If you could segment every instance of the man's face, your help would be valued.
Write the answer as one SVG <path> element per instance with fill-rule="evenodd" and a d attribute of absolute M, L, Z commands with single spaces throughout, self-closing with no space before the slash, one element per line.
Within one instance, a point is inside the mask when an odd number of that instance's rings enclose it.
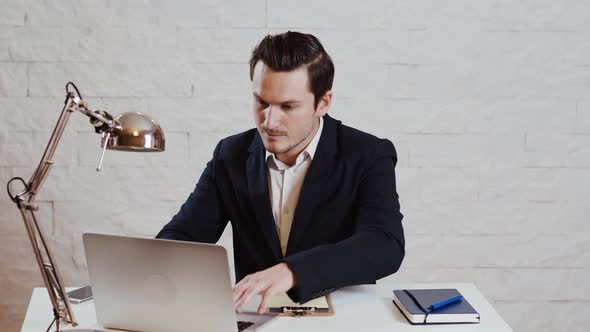
<path fill-rule="evenodd" d="M 279 157 L 282 154 L 293 157 L 293 153 L 298 154 L 311 140 L 319 124 L 319 118 L 326 113 L 328 105 L 322 100 L 317 110 L 314 107 L 314 96 L 309 88 L 307 68 L 303 66 L 290 72 L 282 72 L 274 71 L 268 67 L 260 60 L 255 67 L 252 80 L 253 108 L 255 122 L 266 149 Z"/>

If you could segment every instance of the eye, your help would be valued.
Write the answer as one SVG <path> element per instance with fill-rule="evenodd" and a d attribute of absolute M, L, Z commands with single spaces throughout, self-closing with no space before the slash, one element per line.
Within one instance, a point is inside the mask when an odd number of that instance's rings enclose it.
<path fill-rule="evenodd" d="M 293 106 L 288 104 L 289 105 L 282 105 L 282 109 L 287 111 L 293 109 Z"/>
<path fill-rule="evenodd" d="M 257 98 L 256 101 L 257 104 L 265 108 L 269 105 L 268 104 L 260 99 Z"/>

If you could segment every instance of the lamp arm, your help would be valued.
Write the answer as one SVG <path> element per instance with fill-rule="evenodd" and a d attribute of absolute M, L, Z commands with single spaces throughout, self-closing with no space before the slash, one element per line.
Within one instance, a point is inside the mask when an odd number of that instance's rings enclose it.
<path fill-rule="evenodd" d="M 42 230 L 39 226 L 34 212 L 38 206 L 26 204 L 17 204 L 25 225 L 33 250 L 38 265 L 53 308 L 53 313 L 56 320 L 57 331 L 59 331 L 59 323 L 70 324 L 75 327 L 78 323 L 74 315 L 62 278 L 52 254 L 48 247 Z"/>
<path fill-rule="evenodd" d="M 38 210 L 38 206 L 34 202 L 37 195 L 53 164 L 52 159 L 65 129 L 69 117 L 72 112 L 78 111 L 91 118 L 91 122 L 95 127 L 97 132 L 108 131 L 117 125 L 110 119 L 108 113 L 99 111 L 92 111 L 86 108 L 86 104 L 81 98 L 77 88 L 70 82 L 66 87 L 71 84 L 76 90 L 77 96 L 67 90 L 64 106 L 38 166 L 27 184 L 23 179 L 18 177 L 12 178 L 7 185 L 7 190 L 11 200 L 15 202 L 20 212 L 38 265 L 51 302 L 56 323 L 57 331 L 60 331 L 60 323 L 70 324 L 74 327 L 78 325 L 69 301 L 62 278 L 52 254 L 47 245 L 42 229 L 39 225 L 34 212 Z M 11 192 L 11 184 L 16 181 L 20 181 L 24 188 L 22 192 L 15 194 Z"/>
<path fill-rule="evenodd" d="M 64 107 L 60 115 L 38 166 L 31 177 L 28 183 L 28 193 L 27 191 L 28 200 L 31 204 L 34 199 L 45 179 L 53 163 L 52 159 L 59 142 L 62 136 L 72 109 L 67 106 L 71 101 L 73 97 L 69 92 L 64 103 Z"/>

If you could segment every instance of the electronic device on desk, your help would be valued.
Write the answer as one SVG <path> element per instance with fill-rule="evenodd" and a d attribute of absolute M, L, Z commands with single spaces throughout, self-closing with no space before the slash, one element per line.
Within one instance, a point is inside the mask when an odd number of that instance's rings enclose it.
<path fill-rule="evenodd" d="M 67 293 L 68 297 L 69 297 L 71 302 L 77 304 L 84 302 L 88 300 L 92 299 L 92 291 L 91 286 L 86 286 L 71 291 Z"/>
<path fill-rule="evenodd" d="M 394 295 L 393 302 L 411 324 L 447 324 L 476 323 L 480 323 L 480 315 L 460 293 L 455 289 L 420 289 L 406 290 L 393 290 Z"/>
<path fill-rule="evenodd" d="M 97 321 L 104 327 L 125 330 L 150 332 L 223 331 L 257 331 L 276 318 L 277 314 L 268 313 L 260 315 L 244 313 L 236 315 L 232 295 L 232 288 L 227 253 L 224 247 L 217 245 L 169 240 L 140 238 L 84 233 L 83 240 L 90 280 L 93 290 Z"/>

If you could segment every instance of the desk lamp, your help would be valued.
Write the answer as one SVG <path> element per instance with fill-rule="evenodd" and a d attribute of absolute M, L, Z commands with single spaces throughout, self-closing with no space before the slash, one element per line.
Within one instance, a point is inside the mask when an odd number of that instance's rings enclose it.
<path fill-rule="evenodd" d="M 34 212 L 38 210 L 35 199 L 53 163 L 52 159 L 71 113 L 78 112 L 90 118 L 90 122 L 97 133 L 101 135 L 101 143 L 102 151 L 96 171 L 100 171 L 104 155 L 106 149 L 125 151 L 144 152 L 159 152 L 165 150 L 165 138 L 162 130 L 156 122 L 144 114 L 137 112 L 131 112 L 123 113 L 114 118 L 108 112 L 88 109 L 78 89 L 72 82 L 67 82 L 66 87 L 66 95 L 63 109 L 40 162 L 28 183 L 19 177 L 14 177 L 7 184 L 7 190 L 11 199 L 17 206 L 20 212 L 34 252 L 35 257 L 39 267 L 53 307 L 53 313 L 56 324 L 56 332 L 60 332 L 60 323 L 76 327 L 78 324 L 75 318 L 60 274 L 52 254 L 48 247 Z M 18 194 L 13 193 L 14 185 L 19 184 L 23 187 Z M 83 330 L 77 329 L 68 331 L 87 332 L 96 330 Z M 75 89 L 75 94 L 69 88 Z"/>

